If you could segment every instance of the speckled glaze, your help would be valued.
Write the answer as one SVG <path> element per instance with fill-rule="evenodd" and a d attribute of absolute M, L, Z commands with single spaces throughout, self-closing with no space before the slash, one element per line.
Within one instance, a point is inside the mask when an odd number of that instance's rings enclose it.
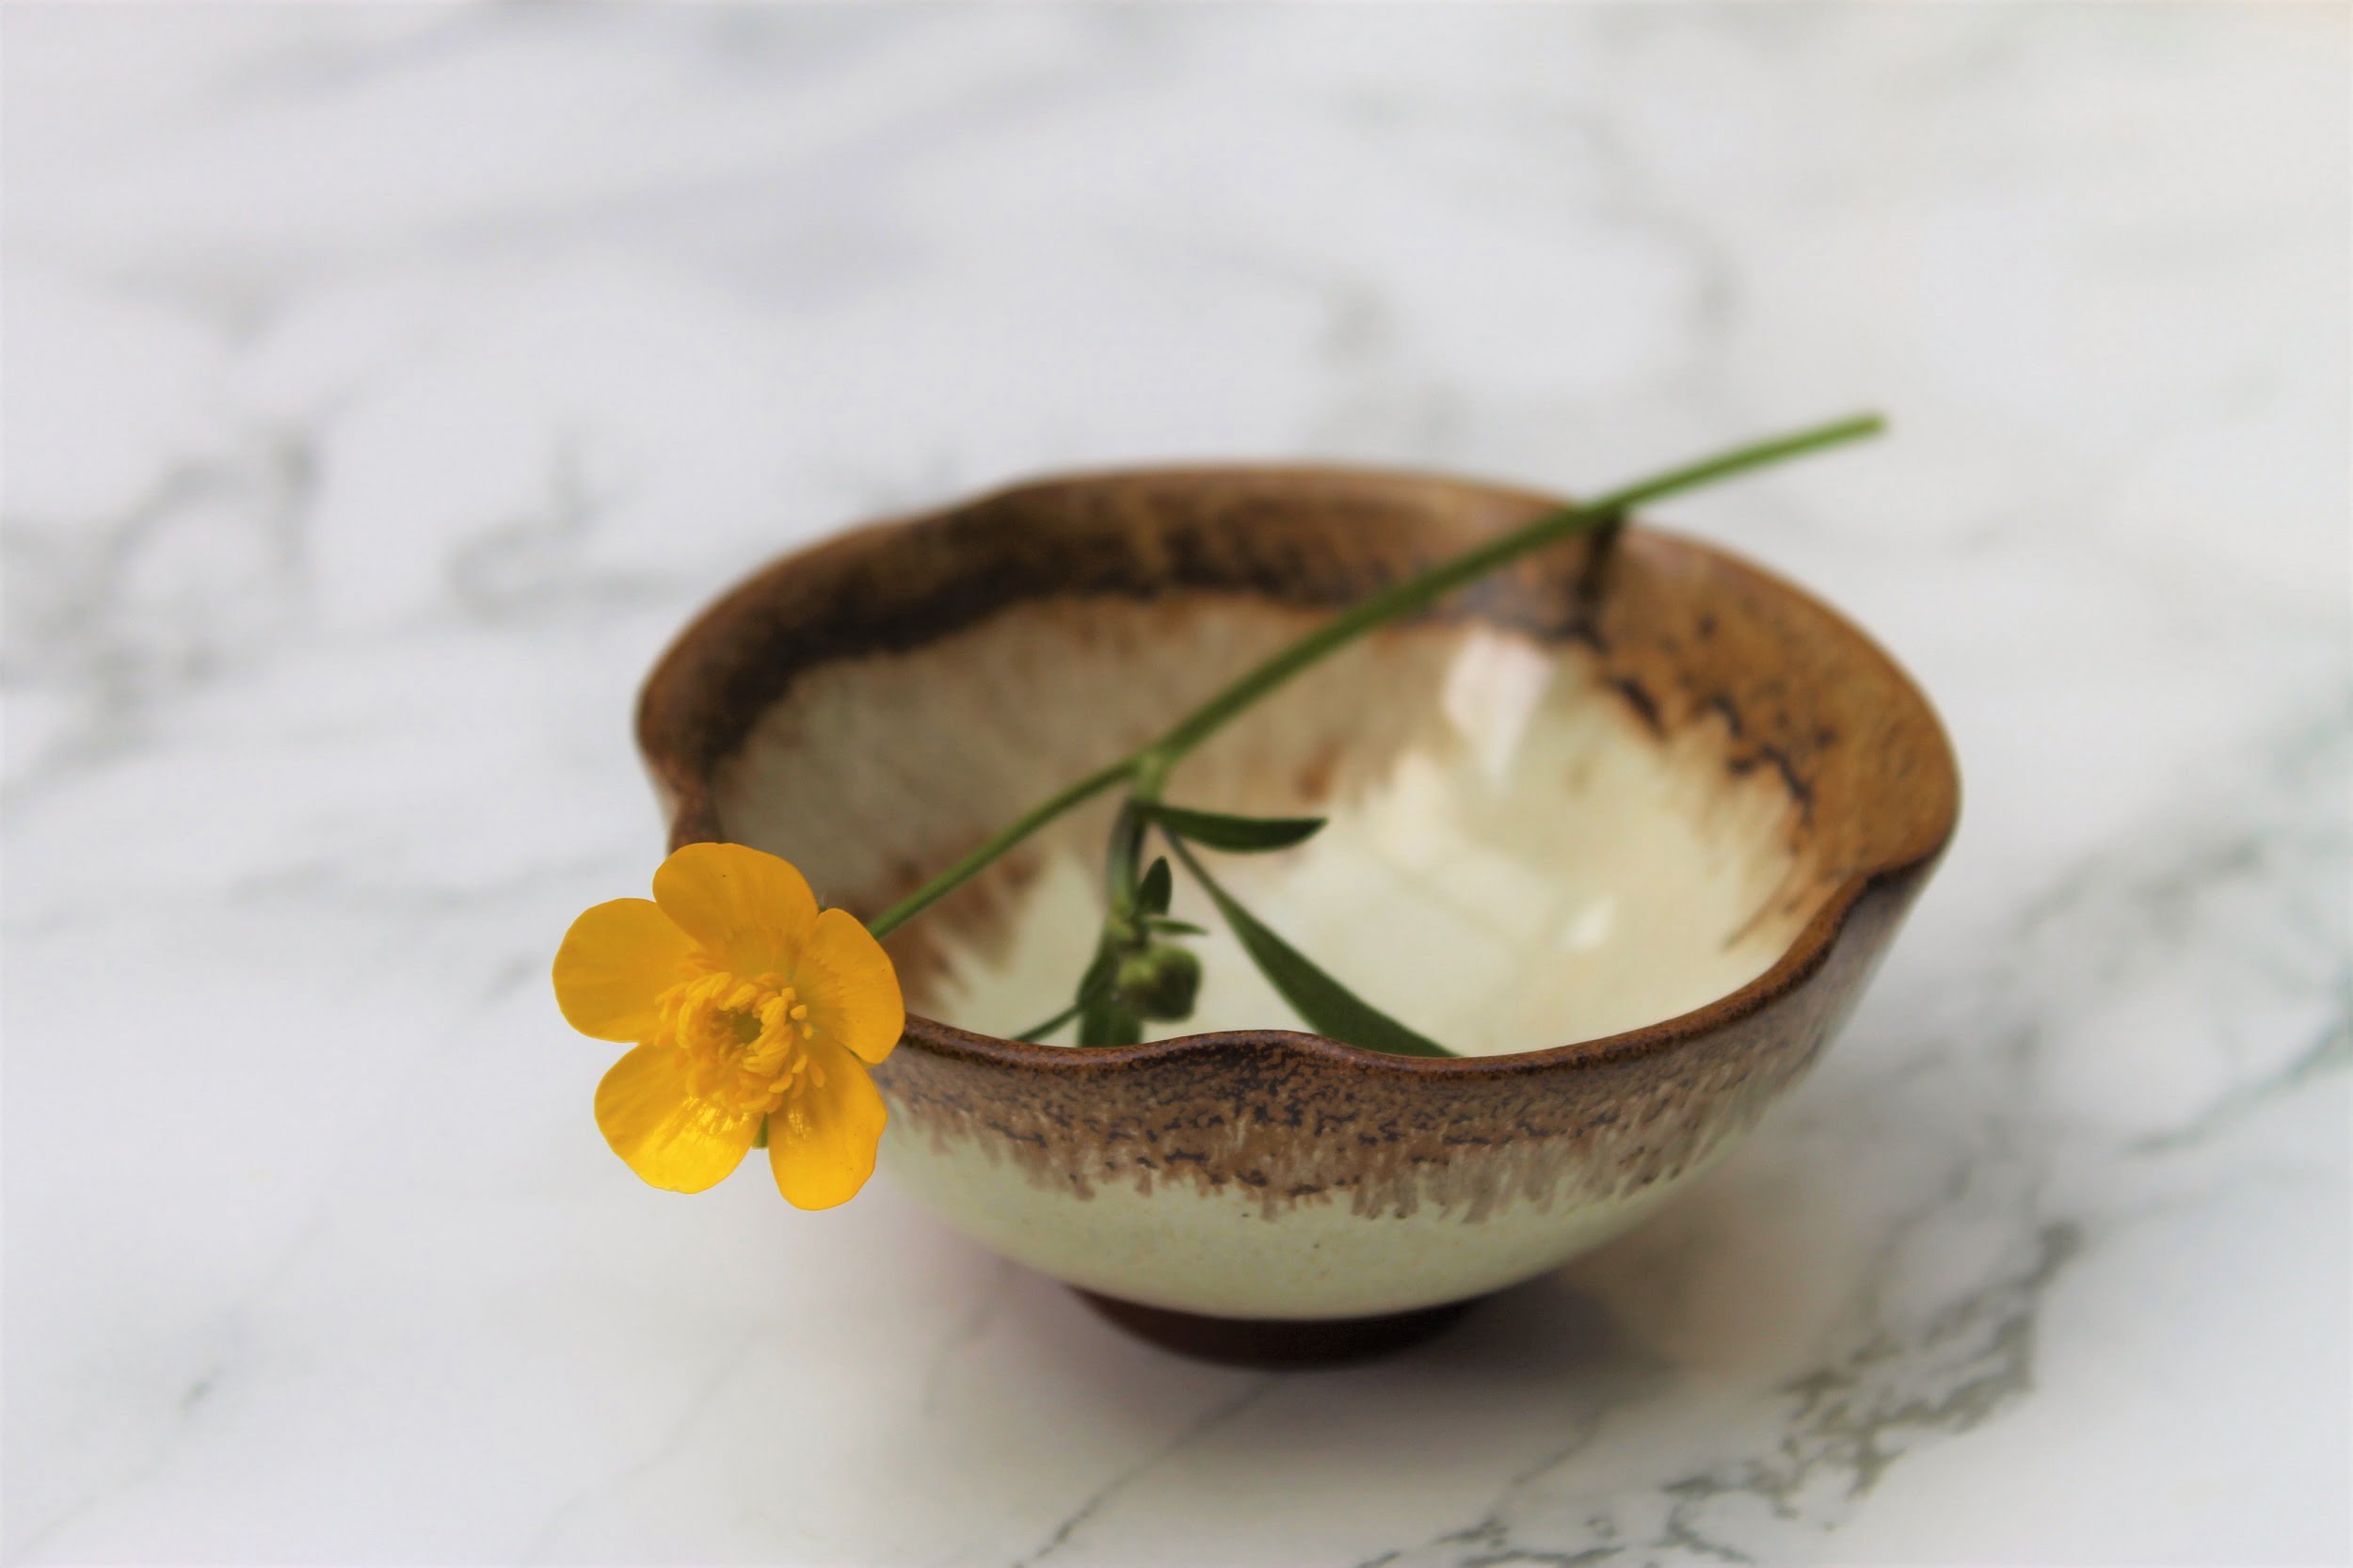
<path fill-rule="evenodd" d="M 884 1162 L 892 1177 L 983 1242 L 1117 1304 L 1129 1326 L 1222 1355 L 1311 1356 L 1298 1324 L 1345 1322 L 1323 1342 L 1336 1351 L 1393 1343 L 1368 1320 L 1437 1325 L 1443 1308 L 1536 1274 L 1635 1223 L 1712 1163 L 1804 1071 L 1845 1016 L 1955 827 L 1959 784 L 1948 744 L 1922 695 L 1861 632 L 1800 591 L 1720 552 L 1637 526 L 1610 540 L 1566 545 L 1348 649 L 1217 738 L 1181 771 L 1183 799 L 1229 809 L 1343 811 L 1417 746 L 1465 638 L 1536 648 L 1613 726 L 1611 744 L 1659 750 L 1704 812 L 1752 824 L 1721 852 L 1766 894 L 1750 920 L 1704 943 L 1770 939 L 1759 974 L 1732 991 L 1634 1029 L 1457 1061 L 1387 1057 L 1297 1031 L 1236 1029 L 1097 1051 L 1016 1043 L 926 1016 L 954 990 L 955 955 L 988 951 L 1051 858 L 1099 845 L 1106 806 L 1074 814 L 892 938 L 911 1003 L 906 1037 L 877 1076 L 892 1108 Z M 638 734 L 680 842 L 735 838 L 795 859 L 828 902 L 871 914 L 1046 792 L 1148 737 L 1218 683 L 1329 612 L 1559 504 L 1555 499 L 1448 479 L 1357 471 L 1272 469 L 1117 472 L 1032 484 L 917 519 L 866 527 L 768 567 L 700 616 L 655 669 L 642 697 Z M 1187 1314 L 1232 1321 L 1218 1333 L 1176 1333 Z"/>

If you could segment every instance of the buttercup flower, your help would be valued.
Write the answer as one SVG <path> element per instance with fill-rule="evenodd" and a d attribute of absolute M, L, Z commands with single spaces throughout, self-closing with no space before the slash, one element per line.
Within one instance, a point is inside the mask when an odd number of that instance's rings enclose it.
<path fill-rule="evenodd" d="M 737 844 L 698 842 L 672 854 L 653 876 L 653 900 L 619 899 L 588 909 L 569 928 L 553 964 L 552 981 L 563 1016 L 583 1034 L 634 1046 L 603 1078 L 594 1100 L 598 1124 L 614 1150 L 648 1183 L 675 1192 L 699 1192 L 729 1176 L 766 1128 L 770 1167 L 783 1197 L 802 1209 L 831 1208 L 856 1194 L 871 1174 L 888 1112 L 866 1067 L 885 1060 L 904 1029 L 904 1002 L 893 968 L 874 936 L 840 908 L 821 911 L 802 873 L 778 857 Z"/>

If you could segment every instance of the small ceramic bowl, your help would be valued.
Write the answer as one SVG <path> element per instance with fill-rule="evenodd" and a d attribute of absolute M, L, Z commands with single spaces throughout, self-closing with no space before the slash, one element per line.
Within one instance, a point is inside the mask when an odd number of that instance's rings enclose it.
<path fill-rule="evenodd" d="M 1219 734 L 1176 772 L 1168 798 L 1214 809 L 1328 815 L 1331 826 L 1294 851 L 1221 860 L 1221 878 L 1264 920 L 1379 1006 L 1462 1053 L 1460 1061 L 1379 1055 L 1305 1032 L 1223 932 L 1202 944 L 1209 978 L 1184 1036 L 1100 1050 L 1009 1038 L 1061 1008 L 1092 950 L 1108 799 L 1065 819 L 892 937 L 910 1012 L 905 1038 L 876 1076 L 890 1105 L 887 1175 L 983 1244 L 1075 1286 L 1126 1324 L 1187 1350 L 1234 1359 L 1291 1360 L 1367 1352 L 1429 1332 L 1463 1304 L 1548 1270 L 1637 1222 L 1709 1167 L 1798 1080 L 1848 1013 L 1956 825 L 1955 759 L 1928 701 L 1863 633 L 1802 592 L 1721 552 L 1638 525 L 1610 541 L 1566 544 L 1337 654 Z M 671 843 L 733 839 L 796 861 L 825 902 L 871 915 L 1051 791 L 1145 740 L 1225 680 L 1340 607 L 1560 504 L 1541 495 L 1417 474 L 1316 469 L 1193 469 L 1054 479 L 830 539 L 759 572 L 696 619 L 654 670 L 640 703 L 639 740 L 671 815 Z"/>

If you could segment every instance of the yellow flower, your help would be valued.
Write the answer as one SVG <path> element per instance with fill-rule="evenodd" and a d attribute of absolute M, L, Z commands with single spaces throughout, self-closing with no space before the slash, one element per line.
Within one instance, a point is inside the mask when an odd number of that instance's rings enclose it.
<path fill-rule="evenodd" d="M 866 1067 L 885 1060 L 904 1029 L 904 1002 L 891 962 L 865 927 L 840 908 L 821 911 L 802 873 L 776 856 L 736 844 L 698 842 L 672 854 L 653 876 L 653 900 L 620 899 L 590 908 L 572 924 L 553 963 L 553 984 L 565 1019 L 585 1035 L 635 1045 L 604 1077 L 596 1094 L 596 1117 L 611 1147 L 648 1183 L 676 1192 L 702 1192 L 732 1173 L 765 1128 L 771 1169 L 783 1197 L 801 1208 L 829 1208 L 854 1196 L 871 1174 L 888 1112 Z"/>

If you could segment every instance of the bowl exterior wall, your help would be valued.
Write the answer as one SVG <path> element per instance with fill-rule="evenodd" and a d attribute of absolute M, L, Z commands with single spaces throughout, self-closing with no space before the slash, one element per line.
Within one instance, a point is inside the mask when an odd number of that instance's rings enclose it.
<path fill-rule="evenodd" d="M 890 1179 L 958 1230 L 991 1250 L 1079 1288 L 1141 1304 L 1218 1318 L 1255 1320 L 1321 1320 L 1372 1317 L 1477 1298 L 1545 1272 L 1639 1223 L 1732 1147 L 1726 1137 L 1692 1166 L 1635 1192 L 1554 1205 L 1512 1205 L 1477 1222 L 1437 1208 L 1368 1216 L 1333 1202 L 1270 1213 L 1248 1185 L 1099 1188 L 1084 1195 L 1032 1183 L 1004 1150 L 979 1140 L 933 1144 L 920 1131 L 893 1131 L 886 1140 L 883 1162 Z"/>
<path fill-rule="evenodd" d="M 1597 1052 L 1592 1062 L 1497 1075 L 1495 1060 L 1362 1062 L 1312 1036 L 1267 1032 L 1098 1052 L 1099 1072 L 1039 1076 L 963 1056 L 952 1031 L 896 1053 L 877 1073 L 892 1109 L 883 1162 L 893 1181 L 981 1244 L 1081 1288 L 1152 1306 L 1219 1317 L 1268 1320 L 1368 1317 L 1475 1298 L 1544 1272 L 1632 1226 L 1727 1156 L 1768 1107 L 1801 1076 L 1847 1016 L 1919 884 L 1915 875 L 1868 889 L 1819 962 L 1758 1008 L 1685 1033 L 1673 1050 Z"/>

